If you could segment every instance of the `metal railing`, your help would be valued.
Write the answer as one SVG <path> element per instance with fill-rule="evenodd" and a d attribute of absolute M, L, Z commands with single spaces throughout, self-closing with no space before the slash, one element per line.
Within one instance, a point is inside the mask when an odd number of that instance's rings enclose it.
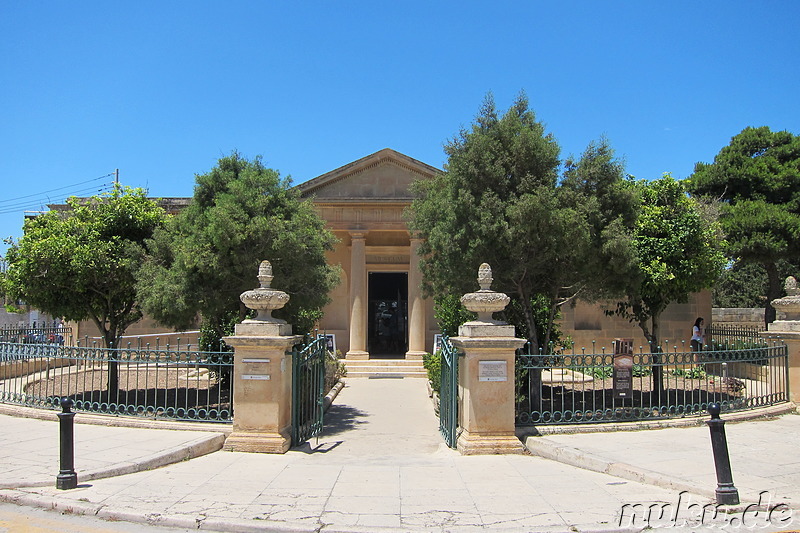
<path fill-rule="evenodd" d="M 628 367 L 628 388 L 624 394 L 614 387 L 614 350 L 589 350 L 572 348 L 549 354 L 519 353 L 516 360 L 516 421 L 518 426 L 548 424 L 576 424 L 671 418 L 705 414 L 709 403 L 719 403 L 724 411 L 737 411 L 772 405 L 788 401 L 788 349 L 784 343 L 760 339 L 729 339 L 727 345 L 715 344 L 726 349 L 695 352 L 679 351 L 677 346 L 655 353 L 647 353 L 642 348 L 632 355 L 632 367 Z"/>
<path fill-rule="evenodd" d="M 64 344 L 66 340 L 72 335 L 72 328 L 68 327 L 23 327 L 5 326 L 0 328 L 0 342 L 5 342 L 31 344 Z"/>
<path fill-rule="evenodd" d="M 292 393 L 293 397 L 292 408 L 292 445 L 297 446 L 320 433 L 323 429 L 324 411 L 325 381 L 325 369 L 327 353 L 327 338 L 323 335 L 317 335 L 306 344 L 296 346 L 292 352 Z"/>
<path fill-rule="evenodd" d="M 232 379 L 233 355 L 231 351 L 208 352 L 193 350 L 188 346 L 176 349 L 168 345 L 164 348 L 132 347 L 110 349 L 97 346 L 63 346 L 56 344 L 32 344 L 0 342 L 0 402 L 51 409 L 58 408 L 60 397 L 71 397 L 75 403 L 74 408 L 79 411 L 138 417 L 215 422 L 232 422 Z"/>
<path fill-rule="evenodd" d="M 747 326 L 724 324 L 712 324 L 706 331 L 706 338 L 711 346 L 715 342 L 719 342 L 723 343 L 730 340 L 740 341 L 745 340 L 751 340 L 758 339 L 761 332 L 765 331 L 764 327 Z"/>
<path fill-rule="evenodd" d="M 449 337 L 443 336 L 440 354 L 441 360 L 441 377 L 439 410 L 440 432 L 449 448 L 457 448 L 458 433 L 458 365 L 460 352 L 453 347 Z"/>

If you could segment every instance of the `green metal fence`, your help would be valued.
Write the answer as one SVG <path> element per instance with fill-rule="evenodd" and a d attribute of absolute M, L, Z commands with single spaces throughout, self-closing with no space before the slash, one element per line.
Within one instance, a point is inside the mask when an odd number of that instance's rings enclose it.
<path fill-rule="evenodd" d="M 232 375 L 233 355 L 231 351 L 208 352 L 193 350 L 191 346 L 177 347 L 166 346 L 153 348 L 148 345 L 109 349 L 95 345 L 62 346 L 57 344 L 32 344 L 0 342 L 0 402 L 40 408 L 58 409 L 61 396 L 73 398 L 75 410 L 79 411 L 137 417 L 228 423 L 232 421 Z"/>
<path fill-rule="evenodd" d="M 318 335 L 305 345 L 295 347 L 292 356 L 293 365 L 292 382 L 292 445 L 296 446 L 319 434 L 322 430 L 323 426 L 325 387 L 325 361 L 327 354 L 327 338 L 323 335 Z"/>
<path fill-rule="evenodd" d="M 458 372 L 459 352 L 453 347 L 449 338 L 443 335 L 440 353 L 441 359 L 441 378 L 439 411 L 440 431 L 447 445 L 451 448 L 456 448 L 458 435 Z"/>
<path fill-rule="evenodd" d="M 627 371 L 625 390 L 615 384 L 614 349 L 589 350 L 572 348 L 548 354 L 520 353 L 516 359 L 516 421 L 518 426 L 549 424 L 577 424 L 671 418 L 705 414 L 709 403 L 720 403 L 724 411 L 737 411 L 772 405 L 788 401 L 788 347 L 781 342 L 753 338 L 737 339 L 715 339 L 712 345 L 719 349 L 699 352 L 679 351 L 677 345 L 657 353 L 647 353 L 641 348 L 632 355 Z"/>
<path fill-rule="evenodd" d="M 63 345 L 66 339 L 70 338 L 72 334 L 72 328 L 63 326 L 31 327 L 4 326 L 0 328 L 0 342 L 5 342 L 31 344 L 58 344 Z"/>

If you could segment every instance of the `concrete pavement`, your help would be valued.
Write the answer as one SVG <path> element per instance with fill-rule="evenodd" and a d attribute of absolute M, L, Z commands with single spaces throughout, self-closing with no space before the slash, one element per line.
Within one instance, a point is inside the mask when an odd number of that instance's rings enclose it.
<path fill-rule="evenodd" d="M 668 527 L 672 530 L 739 530 L 760 519 L 761 531 L 783 531 L 800 527 L 800 464 L 797 452 L 800 416 L 788 415 L 772 420 L 726 425 L 735 480 L 744 502 L 730 514 L 700 517 L 695 511 L 708 503 L 716 485 L 707 427 L 533 437 L 526 440 L 530 450 L 565 460 L 568 464 L 536 456 L 462 456 L 442 445 L 423 379 L 350 379 L 326 415 L 325 434 L 282 456 L 217 451 L 150 470 L 145 460 L 207 441 L 212 450 L 222 436 L 212 433 L 76 425 L 76 466 L 80 487 L 66 492 L 53 488 L 57 471 L 57 423 L 0 416 L 0 499 L 7 501 L 120 520 L 213 531 L 605 531 Z M 121 462 L 133 473 L 89 481 L 85 473 L 110 471 Z M 763 490 L 773 497 L 758 517 L 751 506 Z M 652 505 L 664 515 L 646 512 Z M 602 471 L 627 474 L 618 478 Z M 50 486 L 32 486 L 48 479 Z"/>

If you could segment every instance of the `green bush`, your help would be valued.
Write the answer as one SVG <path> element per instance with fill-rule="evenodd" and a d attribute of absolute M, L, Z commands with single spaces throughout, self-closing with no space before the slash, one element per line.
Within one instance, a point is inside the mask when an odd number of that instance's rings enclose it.
<path fill-rule="evenodd" d="M 335 354 L 330 351 L 326 351 L 325 368 L 325 390 L 329 391 L 348 373 L 344 362 L 340 360 L 341 353 L 338 349 Z"/>
<path fill-rule="evenodd" d="M 441 352 L 438 351 L 434 354 L 426 353 L 423 357 L 423 365 L 427 372 L 428 378 L 431 384 L 432 389 L 438 393 L 440 392 L 441 384 L 441 369 L 442 363 L 441 358 Z"/>
<path fill-rule="evenodd" d="M 705 379 L 707 376 L 707 374 L 703 368 L 699 366 L 693 368 L 687 369 L 673 369 L 671 373 L 675 376 L 680 377 L 684 377 L 690 379 Z"/>

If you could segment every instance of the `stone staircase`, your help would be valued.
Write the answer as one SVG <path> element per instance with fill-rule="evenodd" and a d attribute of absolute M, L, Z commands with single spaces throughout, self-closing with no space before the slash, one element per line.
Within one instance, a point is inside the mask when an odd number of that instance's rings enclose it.
<path fill-rule="evenodd" d="M 427 373 L 424 368 L 421 360 L 393 359 L 382 359 L 354 360 L 342 359 L 347 369 L 347 378 L 427 378 Z"/>

